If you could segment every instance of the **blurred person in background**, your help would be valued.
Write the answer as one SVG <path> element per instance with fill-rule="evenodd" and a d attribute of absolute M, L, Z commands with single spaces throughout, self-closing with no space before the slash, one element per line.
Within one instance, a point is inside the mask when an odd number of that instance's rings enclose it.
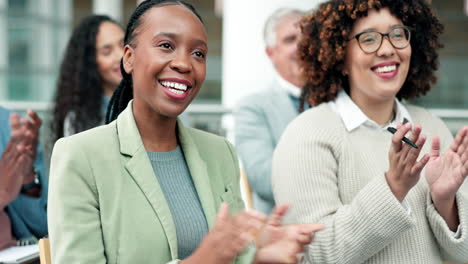
<path fill-rule="evenodd" d="M 67 46 L 64 58 L 61 65 L 54 103 L 53 118 L 52 122 L 53 142 L 62 137 L 71 135 L 103 124 L 108 104 L 112 95 L 122 78 L 119 66 L 123 53 L 123 39 L 124 33 L 120 25 L 109 17 L 102 15 L 92 15 L 83 19 L 73 32 Z"/>
<path fill-rule="evenodd" d="M 311 263 L 416 263 L 439 264 L 445 261 L 468 262 L 468 185 L 465 180 L 468 173 L 468 126 L 462 127 L 454 138 L 444 123 L 427 110 L 401 101 L 425 95 L 435 83 L 438 66 L 438 49 L 442 47 L 439 39 L 443 31 L 443 26 L 426 0 L 331 0 L 324 3 L 311 15 L 302 20 L 302 39 L 299 45 L 299 54 L 306 81 L 304 88 L 305 99 L 317 106 L 304 112 L 287 127 L 275 151 L 273 161 L 273 188 L 276 202 L 291 204 L 291 209 L 285 220 L 286 223 L 299 223 L 318 222 L 325 224 L 329 228 L 316 234 L 314 242 L 306 247 L 306 259 Z M 405 135 L 416 144 L 415 148 L 401 141 Z M 398 129 L 393 135 L 386 130 L 390 127 Z"/>
<path fill-rule="evenodd" d="M 264 29 L 264 37 L 266 48 L 266 52 L 276 71 L 271 84 L 267 87 L 256 92 L 241 99 L 234 112 L 235 122 L 235 144 L 238 151 L 249 182 L 253 192 L 254 209 L 255 208 L 269 215 L 275 204 L 271 184 L 271 171 L 273 151 L 285 128 L 299 113 L 299 99 L 303 83 L 297 59 L 297 47 L 300 35 L 299 21 L 305 13 L 299 10 L 287 8 L 281 8 L 276 11 L 267 19 Z"/>
<path fill-rule="evenodd" d="M 42 150 L 38 143 L 39 131 L 42 121 L 33 111 L 27 111 L 28 117 L 22 117 L 0 106 L 0 250 L 6 247 L 36 243 L 38 239 L 47 235 L 47 217 L 46 213 L 47 201 L 47 177 L 42 154 Z"/>

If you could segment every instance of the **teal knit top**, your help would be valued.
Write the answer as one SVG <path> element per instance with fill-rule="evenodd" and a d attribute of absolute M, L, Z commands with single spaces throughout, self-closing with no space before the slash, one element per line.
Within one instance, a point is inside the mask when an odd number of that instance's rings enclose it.
<path fill-rule="evenodd" d="M 147 152 L 157 179 L 160 185 L 170 209 L 176 229 L 177 242 L 178 248 L 178 259 L 184 259 L 191 255 L 201 242 L 201 241 L 208 231 L 208 225 L 195 187 L 181 148 L 178 145 L 177 148 L 169 152 Z"/>

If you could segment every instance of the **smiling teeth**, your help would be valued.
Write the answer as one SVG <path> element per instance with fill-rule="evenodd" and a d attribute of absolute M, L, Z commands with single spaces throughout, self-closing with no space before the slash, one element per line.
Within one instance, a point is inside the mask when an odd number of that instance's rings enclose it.
<path fill-rule="evenodd" d="M 167 87 L 170 87 L 175 88 L 175 89 L 168 89 L 176 93 L 181 94 L 187 90 L 187 85 L 179 83 L 164 81 L 162 81 L 161 84 Z M 174 90 L 176 89 L 177 89 L 178 90 Z M 176 91 L 178 92 L 175 92 Z"/>
<path fill-rule="evenodd" d="M 169 91 L 173 92 L 171 93 L 179 94 L 183 94 L 185 91 L 173 89 L 171 88 L 169 88 Z"/>
<path fill-rule="evenodd" d="M 384 73 L 391 72 L 396 70 L 396 65 L 391 65 L 387 66 L 379 67 L 375 69 L 374 68 L 374 72 L 380 73 Z"/>

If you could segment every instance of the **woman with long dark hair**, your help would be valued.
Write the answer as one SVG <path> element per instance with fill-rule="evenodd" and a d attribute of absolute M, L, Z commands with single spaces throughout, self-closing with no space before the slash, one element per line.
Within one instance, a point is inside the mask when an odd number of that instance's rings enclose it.
<path fill-rule="evenodd" d="M 103 124 L 108 103 L 114 91 L 122 79 L 119 66 L 123 51 L 123 31 L 120 25 L 109 17 L 101 15 L 93 15 L 83 19 L 73 32 L 68 44 L 61 66 L 58 81 L 53 114 L 52 129 L 54 137 L 54 141 L 64 136 L 68 136 L 94 127 Z"/>

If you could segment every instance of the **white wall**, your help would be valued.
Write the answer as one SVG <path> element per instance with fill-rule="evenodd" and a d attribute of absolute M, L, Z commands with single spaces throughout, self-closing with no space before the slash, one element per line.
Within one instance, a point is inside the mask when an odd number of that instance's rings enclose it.
<path fill-rule="evenodd" d="M 224 0 L 223 15 L 223 57 L 222 102 L 224 107 L 232 108 L 240 98 L 247 94 L 257 90 L 262 89 L 271 81 L 274 71 L 268 58 L 265 53 L 265 49 L 263 39 L 263 26 L 268 16 L 273 13 L 276 9 L 284 7 L 291 7 L 306 11 L 316 8 L 320 0 L 250 0 Z"/>
<path fill-rule="evenodd" d="M 58 29 L 57 36 L 56 44 L 57 50 L 54 52 L 61 55 L 55 57 L 54 65 L 60 65 L 62 59 L 64 55 L 65 49 L 71 36 L 72 27 L 73 21 L 73 0 L 60 0 L 57 4 L 56 8 L 58 11 L 57 17 L 61 23 L 68 26 L 63 26 Z"/>
<path fill-rule="evenodd" d="M 465 13 L 468 17 L 468 0 L 465 0 L 464 3 L 465 9 Z"/>
<path fill-rule="evenodd" d="M 119 22 L 122 22 L 123 12 L 123 1 L 121 0 L 93 0 L 93 12 L 94 14 L 107 15 Z"/>
<path fill-rule="evenodd" d="M 53 70 L 54 60 L 57 55 L 54 44 L 53 26 L 49 23 L 39 22 L 37 23 L 31 23 L 30 27 L 32 28 L 31 36 L 31 40 L 34 40 L 34 45 L 28 45 L 29 51 L 29 66 L 35 69 L 30 76 L 30 87 L 53 87 L 55 85 L 54 81 L 44 75 L 37 73 L 38 68 L 49 72 Z M 37 0 L 37 1 L 28 1 L 28 11 L 42 19 L 49 19 L 53 18 L 54 6 L 53 0 Z M 47 93 L 42 89 L 30 89 L 30 97 L 41 101 L 47 99 L 43 97 Z M 50 88 L 47 89 L 49 92 Z"/>

